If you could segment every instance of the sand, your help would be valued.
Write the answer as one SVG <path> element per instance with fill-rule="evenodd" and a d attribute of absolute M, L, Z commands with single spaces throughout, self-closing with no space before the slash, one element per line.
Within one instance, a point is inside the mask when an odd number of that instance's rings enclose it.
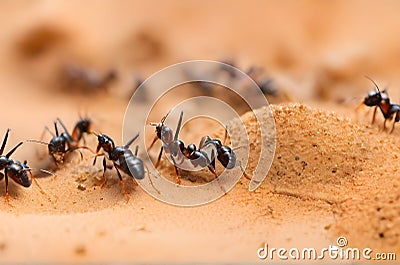
<path fill-rule="evenodd" d="M 353 111 L 373 85 L 362 76 L 369 75 L 382 87 L 389 86 L 389 93 L 393 101 L 398 102 L 398 48 L 399 25 L 396 2 L 334 2 L 325 4 L 318 2 L 282 2 L 279 6 L 267 1 L 252 5 L 222 1 L 200 8 L 197 2 L 175 2 L 149 3 L 120 2 L 118 6 L 108 2 L 64 2 L 40 1 L 28 3 L 8 1 L 1 3 L 0 17 L 3 27 L 0 36 L 0 84 L 2 103 L 0 134 L 12 128 L 6 151 L 21 140 L 39 139 L 45 125 L 51 126 L 55 118 L 60 117 L 70 129 L 82 114 L 93 118 L 95 130 L 110 134 L 117 144 L 122 144 L 123 115 L 134 88 L 135 75 L 146 77 L 171 64 L 192 59 L 235 60 L 241 70 L 253 65 L 264 67 L 266 74 L 274 79 L 280 93 L 278 97 L 268 97 L 276 128 L 276 149 L 271 168 L 260 188 L 253 192 L 248 191 L 249 180 L 243 176 L 231 191 L 215 202 L 198 207 L 175 207 L 154 199 L 125 174 L 127 195 L 123 194 L 115 171 L 107 170 L 108 184 L 101 189 L 102 162 L 92 166 L 93 154 L 83 151 L 83 159 L 77 154 L 55 171 L 56 175 L 37 178 L 42 190 L 35 184 L 26 189 L 10 181 L 10 203 L 3 202 L 5 183 L 0 181 L 0 263 L 107 262 L 177 263 L 202 262 L 258 262 L 257 250 L 266 243 L 271 247 L 299 248 L 312 247 L 319 249 L 335 244 L 338 236 L 346 236 L 349 247 L 370 248 L 377 252 L 400 252 L 400 189 L 399 166 L 400 127 L 390 134 L 381 130 L 383 120 L 379 115 L 376 124 L 370 125 L 371 113 L 366 107 L 357 114 Z M 59 75 L 64 66 L 72 63 L 93 69 L 102 75 L 115 68 L 119 78 L 107 88 L 95 91 L 89 86 L 72 89 L 63 86 Z M 12 158 L 28 161 L 36 175 L 39 168 L 52 168 L 52 162 L 46 155 L 46 147 L 25 142 Z M 251 156 L 245 172 L 251 176 L 259 154 L 259 133 L 252 113 L 245 113 L 241 116 L 249 132 Z M 185 142 L 197 142 L 205 133 L 223 139 L 224 129 L 206 124 L 189 125 L 183 129 L 181 135 Z M 206 171 L 202 179 L 183 172 L 182 179 L 184 185 L 202 184 L 214 177 Z M 164 158 L 161 164 L 162 172 L 174 178 L 173 167 Z M 167 101 L 153 116 L 160 118 L 170 106 Z M 95 149 L 96 139 L 87 135 L 87 144 Z"/>
<path fill-rule="evenodd" d="M 3 261 L 104 261 L 148 261 L 159 262 L 166 260 L 177 262 L 200 261 L 257 261 L 256 251 L 265 240 L 270 246 L 293 247 L 324 247 L 335 242 L 336 237 L 345 234 L 351 247 L 368 247 L 382 251 L 392 251 L 399 248 L 398 221 L 399 179 L 394 176 L 398 170 L 395 166 L 385 171 L 375 165 L 382 163 L 394 165 L 398 162 L 398 138 L 380 132 L 364 123 L 358 124 L 338 115 L 297 104 L 271 105 L 275 117 L 277 136 L 277 148 L 272 167 L 263 185 L 253 193 L 248 191 L 248 181 L 244 176 L 232 191 L 215 202 L 201 207 L 185 208 L 171 206 L 153 199 L 131 181 L 126 182 L 129 195 L 122 194 L 120 185 L 116 178 L 110 178 L 105 188 L 100 188 L 101 167 L 94 170 L 88 161 L 72 162 L 58 171 L 56 177 L 43 178 L 38 181 L 48 196 L 43 195 L 35 184 L 29 190 L 11 185 L 11 207 L 5 204 L 1 205 L 3 225 L 1 232 Z M 244 115 L 245 124 L 250 132 L 250 140 L 256 139 L 254 118 L 250 113 Z M 251 145 L 251 154 L 257 154 L 258 145 Z M 246 170 L 251 172 L 254 158 Z M 80 183 L 84 184 L 85 190 L 78 189 Z M 19 255 L 21 248 L 27 250 L 23 255 Z M 4 181 L 0 188 L 4 189 Z"/>

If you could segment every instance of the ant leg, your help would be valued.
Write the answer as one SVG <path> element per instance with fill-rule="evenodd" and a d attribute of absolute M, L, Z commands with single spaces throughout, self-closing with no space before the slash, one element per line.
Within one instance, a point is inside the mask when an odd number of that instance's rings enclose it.
<path fill-rule="evenodd" d="M 67 152 L 72 151 L 79 149 L 85 149 L 89 151 L 94 154 L 96 154 L 96 152 L 92 149 L 90 147 L 84 146 L 77 146 L 73 147 L 67 150 Z"/>
<path fill-rule="evenodd" d="M 94 158 L 93 165 L 93 167 L 96 163 L 98 155 L 99 156 L 103 156 L 106 154 L 102 153 L 100 154 L 96 154 Z"/>
<path fill-rule="evenodd" d="M 122 191 L 124 194 L 128 194 L 128 193 L 125 188 L 125 183 L 119 170 L 118 171 L 119 165 L 117 165 L 114 161 L 113 163 L 116 170 L 122 186 Z"/>
<path fill-rule="evenodd" d="M 163 145 L 160 150 L 160 151 L 157 161 L 155 165 L 155 168 L 157 168 L 160 162 L 163 150 Z"/>
<path fill-rule="evenodd" d="M 364 101 L 363 101 L 355 108 L 355 112 L 358 113 L 360 109 L 364 106 Z"/>
<path fill-rule="evenodd" d="M 227 194 L 226 190 L 224 189 L 219 181 L 218 175 L 217 174 L 215 170 L 215 158 L 208 166 L 207 164 L 208 169 L 214 174 L 215 178 L 219 185 L 222 191 L 226 194 Z"/>
<path fill-rule="evenodd" d="M 157 135 L 156 135 L 153 140 L 151 144 L 147 150 L 148 153 L 150 150 L 158 139 Z"/>
<path fill-rule="evenodd" d="M 385 119 L 383 125 L 382 131 L 385 131 L 386 129 L 386 123 L 387 119 Z"/>
<path fill-rule="evenodd" d="M 176 177 L 176 181 L 179 186 L 181 183 L 181 179 L 178 168 L 175 164 L 174 166 Z"/>
<path fill-rule="evenodd" d="M 373 125 L 375 122 L 376 115 L 377 109 L 379 107 L 375 106 L 374 108 L 372 121 L 371 124 Z"/>
<path fill-rule="evenodd" d="M 173 162 L 175 171 L 176 178 L 176 182 L 179 186 L 181 183 L 181 179 L 179 171 L 177 165 L 176 167 L 176 163 L 173 157 L 171 155 L 171 158 Z"/>
<path fill-rule="evenodd" d="M 218 178 L 218 176 L 215 170 L 215 159 L 208 165 L 207 166 L 208 168 L 215 177 L 216 178 Z"/>
<path fill-rule="evenodd" d="M 6 196 L 5 194 L 7 203 L 9 198 L 8 187 L 8 177 L 7 173 L 8 175 L 8 171 L 9 170 L 5 169 L 5 184 Z"/>
<path fill-rule="evenodd" d="M 223 145 L 225 145 L 227 138 L 228 134 L 227 125 L 225 127 L 225 131 Z"/>
<path fill-rule="evenodd" d="M 11 207 L 11 204 L 9 202 L 9 196 L 10 198 L 8 191 L 8 170 L 6 167 L 5 171 L 4 176 L 5 174 L 5 191 L 6 189 L 5 200 L 6 204 L 10 205 Z"/>
<path fill-rule="evenodd" d="M 106 163 L 106 159 L 104 156 L 103 161 L 103 182 L 101 186 L 102 189 L 106 184 L 107 180 L 106 175 L 105 176 L 107 166 Z"/>
<path fill-rule="evenodd" d="M 134 155 L 137 156 L 138 154 L 139 147 L 138 144 L 135 148 L 135 152 Z"/>
<path fill-rule="evenodd" d="M 39 184 L 36 179 L 33 175 L 29 169 L 28 171 L 28 175 L 29 173 L 32 180 L 33 180 L 38 187 L 40 191 L 41 194 L 47 197 L 48 201 L 52 202 L 51 201 L 51 198 L 50 197 L 43 189 Z"/>
<path fill-rule="evenodd" d="M 399 121 L 400 119 L 400 117 L 399 112 L 397 112 L 392 125 L 392 129 L 390 130 L 390 134 L 394 131 L 395 125 L 395 123 Z"/>

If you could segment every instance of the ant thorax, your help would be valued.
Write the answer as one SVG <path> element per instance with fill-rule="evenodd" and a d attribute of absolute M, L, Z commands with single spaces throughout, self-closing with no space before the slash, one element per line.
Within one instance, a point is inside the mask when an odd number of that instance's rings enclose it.
<path fill-rule="evenodd" d="M 112 150 L 110 151 L 112 152 L 108 152 L 109 158 L 109 159 L 114 161 L 118 160 L 121 156 L 125 154 L 125 152 L 129 151 L 129 149 L 125 148 L 122 146 L 118 146 L 116 147 Z"/>
<path fill-rule="evenodd" d="M 184 148 L 184 145 L 182 141 L 178 140 L 174 140 L 167 145 L 166 144 L 165 152 L 172 155 L 175 158 L 179 158 L 184 155 L 183 154 L 182 152 Z"/>
<path fill-rule="evenodd" d="M 0 158 L 0 170 L 3 169 L 9 165 L 12 164 L 13 161 L 5 156 L 1 155 Z"/>
<path fill-rule="evenodd" d="M 157 132 L 157 135 L 162 142 L 167 145 L 174 141 L 173 132 L 170 128 L 164 125 L 160 128 L 161 129 L 156 128 Z"/>

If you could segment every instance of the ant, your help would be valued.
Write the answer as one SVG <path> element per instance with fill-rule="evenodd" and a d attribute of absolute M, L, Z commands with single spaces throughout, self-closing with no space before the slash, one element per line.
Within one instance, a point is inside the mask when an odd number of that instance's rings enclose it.
<path fill-rule="evenodd" d="M 160 123 L 150 123 L 150 125 L 156 127 L 156 135 L 148 150 L 150 150 L 154 144 L 159 138 L 162 142 L 162 146 L 155 167 L 158 167 L 163 150 L 168 154 L 170 154 L 174 164 L 177 184 L 181 184 L 181 180 L 177 165 L 182 165 L 184 162 L 184 158 L 188 158 L 194 167 L 203 167 L 207 166 L 211 173 L 217 178 L 219 178 L 215 170 L 215 158 L 217 158 L 225 168 L 232 169 L 236 164 L 236 155 L 232 149 L 228 146 L 224 146 L 219 139 L 213 139 L 209 136 L 206 136 L 201 139 L 198 150 L 194 144 L 189 144 L 186 148 L 183 141 L 178 139 L 179 132 L 181 128 L 183 114 L 183 110 L 180 115 L 176 131 L 173 138 L 173 131 L 163 123 L 168 115 L 163 117 Z"/>
<path fill-rule="evenodd" d="M 136 146 L 135 154 L 133 154 L 129 148 L 132 143 L 139 137 L 139 133 L 132 137 L 125 145 L 121 146 L 115 146 L 114 142 L 112 138 L 104 134 L 98 134 L 93 131 L 90 132 L 97 136 L 98 140 L 98 144 L 96 150 L 96 155 L 93 162 L 94 166 L 96 162 L 97 156 L 104 156 L 103 161 L 103 177 L 104 181 L 102 185 L 103 186 L 105 185 L 107 180 L 105 174 L 107 166 L 106 161 L 105 153 L 99 153 L 100 149 L 102 149 L 108 154 L 108 159 L 112 161 L 113 165 L 117 172 L 119 178 L 122 185 L 123 192 L 127 194 L 121 174 L 119 170 L 120 170 L 132 177 L 139 180 L 145 178 L 145 173 L 143 161 L 137 157 L 138 150 L 138 146 Z"/>
<path fill-rule="evenodd" d="M 106 73 L 103 76 L 93 69 L 87 68 L 72 64 L 66 64 L 62 69 L 60 77 L 62 84 L 63 88 L 68 89 L 74 89 L 79 90 L 86 92 L 97 91 L 101 89 L 106 89 L 110 83 L 117 79 L 117 74 L 115 70 L 111 70 Z"/>
<path fill-rule="evenodd" d="M 65 126 L 59 118 L 56 119 L 58 120 L 54 122 L 55 134 L 45 125 L 45 129 L 53 136 L 49 143 L 37 140 L 28 140 L 28 142 L 33 142 L 41 144 L 47 145 L 49 153 L 54 160 L 57 166 L 64 163 L 64 158 L 67 153 L 74 151 L 78 149 L 86 149 L 94 153 L 89 147 L 83 146 L 79 146 L 78 143 L 83 133 L 85 128 L 89 133 L 89 129 L 84 126 L 91 124 L 87 124 L 87 119 L 81 119 L 75 127 L 72 135 L 68 132 Z M 64 130 L 60 135 L 57 126 L 57 121 L 60 123 Z M 80 157 L 83 157 L 82 152 Z"/>
<path fill-rule="evenodd" d="M 7 142 L 10 129 L 7 129 L 6 133 L 3 140 L 2 145 L 0 149 L 0 170 L 4 170 L 4 174 L 0 171 L 0 180 L 5 179 L 5 190 L 6 192 L 5 196 L 7 202 L 9 198 L 8 187 L 8 178 L 10 178 L 15 182 L 20 185 L 24 187 L 30 187 L 34 178 L 31 172 L 31 168 L 27 164 L 26 160 L 22 163 L 16 160 L 12 160 L 10 157 L 24 142 L 20 142 L 5 155 L 3 155 L 4 150 Z M 40 187 L 36 181 L 35 179 L 36 184 Z"/>
<path fill-rule="evenodd" d="M 394 119 L 392 127 L 390 133 L 394 132 L 395 123 L 400 121 L 400 105 L 396 104 L 391 104 L 388 94 L 386 89 L 381 92 L 377 84 L 370 78 L 366 77 L 375 85 L 376 91 L 370 91 L 361 104 L 357 107 L 356 112 L 361 106 L 365 105 L 370 107 L 374 107 L 373 117 L 371 124 L 374 124 L 376 115 L 377 108 L 379 107 L 383 115 L 385 120 L 384 119 L 383 130 L 387 129 L 386 128 L 386 121 Z"/>

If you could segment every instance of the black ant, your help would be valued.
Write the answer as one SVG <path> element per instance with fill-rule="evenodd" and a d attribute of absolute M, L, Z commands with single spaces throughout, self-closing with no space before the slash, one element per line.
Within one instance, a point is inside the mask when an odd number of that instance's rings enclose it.
<path fill-rule="evenodd" d="M 183 113 L 181 111 L 176 131 L 174 137 L 172 130 L 164 124 L 167 115 L 163 117 L 160 123 L 150 123 L 150 125 L 156 127 L 156 136 L 148 149 L 149 151 L 158 139 L 159 139 L 163 142 L 155 167 L 158 167 L 163 150 L 168 154 L 170 154 L 173 161 L 175 170 L 177 183 L 180 184 L 181 182 L 180 176 L 177 165 L 183 164 L 183 157 L 188 158 L 194 167 L 200 166 L 203 167 L 207 166 L 214 176 L 218 179 L 218 176 L 215 170 L 215 158 L 217 158 L 225 168 L 232 169 L 236 164 L 236 155 L 232 149 L 228 146 L 224 146 L 219 139 L 213 139 L 209 136 L 203 137 L 199 144 L 199 148 L 198 150 L 194 144 L 189 144 L 186 148 L 183 141 L 178 139 L 179 132 L 182 124 Z"/>
<path fill-rule="evenodd" d="M 391 131 L 389 132 L 392 133 L 395 127 L 395 123 L 400 121 L 400 105 L 396 104 L 391 104 L 388 94 L 386 89 L 381 92 L 377 84 L 370 78 L 366 77 L 375 85 L 376 91 L 370 91 L 361 104 L 357 107 L 356 112 L 361 106 L 365 105 L 370 107 L 374 107 L 373 117 L 371 123 L 374 124 L 375 120 L 377 108 L 379 107 L 383 115 L 385 120 L 384 119 L 383 130 L 387 129 L 386 128 L 386 121 L 394 119 Z"/>
<path fill-rule="evenodd" d="M 102 89 L 106 89 L 113 81 L 117 79 L 117 75 L 116 71 L 112 70 L 109 71 L 105 74 L 103 76 L 93 69 L 87 68 L 72 64 L 66 64 L 62 69 L 60 77 L 63 88 L 68 90 L 74 89 L 89 92 Z"/>
<path fill-rule="evenodd" d="M 43 144 L 48 146 L 49 155 L 50 154 L 54 160 L 57 166 L 64 163 L 64 158 L 66 154 L 79 149 L 86 149 L 94 153 L 89 147 L 83 146 L 78 145 L 79 140 L 83 133 L 80 128 L 74 129 L 75 133 L 76 134 L 70 135 L 65 126 L 59 118 L 58 120 L 65 131 L 60 134 L 59 133 L 57 125 L 57 121 L 54 122 L 55 134 L 45 125 L 45 129 L 53 136 L 49 143 L 37 140 L 28 140 L 29 142 L 33 142 Z M 81 123 L 79 122 L 78 121 L 77 125 Z M 81 152 L 81 157 L 83 157 L 82 154 Z M 87 122 L 82 122 L 83 123 Z"/>
<path fill-rule="evenodd" d="M 138 133 L 128 141 L 125 145 L 121 146 L 115 146 L 114 141 L 108 136 L 104 134 L 98 134 L 93 131 L 90 132 L 97 136 L 98 140 L 98 144 L 96 150 L 96 155 L 93 162 L 94 166 L 96 162 L 97 156 L 104 156 L 103 161 L 103 177 L 104 181 L 102 185 L 103 187 L 106 183 L 107 179 L 105 175 L 106 169 L 107 167 L 106 162 L 106 158 L 104 153 L 99 154 L 100 149 L 103 149 L 108 154 L 108 159 L 112 161 L 113 165 L 117 172 L 119 178 L 122 185 L 123 192 L 127 193 L 124 186 L 124 181 L 119 170 L 120 170 L 132 177 L 139 180 L 145 178 L 145 173 L 143 161 L 137 157 L 138 149 L 137 145 L 134 155 L 129 148 L 132 143 L 138 138 L 139 134 Z"/>
<path fill-rule="evenodd" d="M 4 150 L 7 142 L 10 129 L 7 130 L 0 149 L 0 170 L 4 170 L 4 174 L 0 171 L 0 181 L 5 177 L 6 202 L 9 198 L 8 187 L 8 178 L 10 178 L 15 182 L 20 185 L 24 187 L 30 187 L 34 178 L 31 172 L 31 168 L 27 165 L 27 161 L 21 162 L 16 160 L 12 160 L 10 157 L 24 142 L 20 142 L 5 155 L 3 155 Z M 37 182 L 38 187 L 41 189 Z"/>

